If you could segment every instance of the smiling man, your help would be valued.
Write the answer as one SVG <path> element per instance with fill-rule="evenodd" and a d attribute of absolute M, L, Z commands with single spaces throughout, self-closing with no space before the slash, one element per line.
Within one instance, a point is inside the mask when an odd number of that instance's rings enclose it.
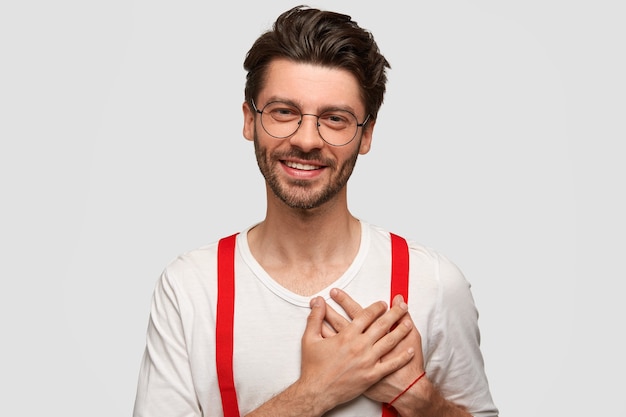
<path fill-rule="evenodd" d="M 253 142 L 259 168 L 266 181 L 267 207 L 265 219 L 247 229 L 181 256 L 166 268 L 155 289 L 134 413 L 135 417 L 240 416 L 497 416 L 484 371 L 475 308 L 468 283 L 453 263 L 434 251 L 356 218 L 348 209 L 346 186 L 359 155 L 369 153 L 378 112 L 383 100 L 388 65 L 369 32 L 359 27 L 349 16 L 299 6 L 280 15 L 271 31 L 264 33 L 249 50 L 243 66 L 248 71 L 243 108 L 243 137 Z"/>

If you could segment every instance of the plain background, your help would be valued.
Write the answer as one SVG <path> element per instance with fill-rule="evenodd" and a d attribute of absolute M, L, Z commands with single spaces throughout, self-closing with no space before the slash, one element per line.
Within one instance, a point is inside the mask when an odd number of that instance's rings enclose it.
<path fill-rule="evenodd" d="M 250 143 L 242 139 L 243 58 L 252 42 L 282 11 L 296 4 L 290 1 L 77 1 L 4 1 L 0 7 L 0 180 L 2 196 L 0 227 L 2 273 L 0 295 L 0 416 L 126 416 L 131 415 L 152 290 L 163 267 L 176 255 L 258 222 L 264 214 L 264 189 Z M 503 416 L 626 416 L 623 404 L 626 375 L 623 290 L 625 245 L 624 158 L 626 87 L 624 9 L 619 1 L 549 1 L 485 1 L 405 2 L 317 1 L 310 5 L 346 12 L 375 35 L 381 49 L 392 64 L 386 98 L 376 128 L 372 152 L 360 159 L 350 186 L 350 209 L 359 217 L 438 249 L 459 265 L 471 283 L 480 315 L 484 356 L 492 391 Z"/>

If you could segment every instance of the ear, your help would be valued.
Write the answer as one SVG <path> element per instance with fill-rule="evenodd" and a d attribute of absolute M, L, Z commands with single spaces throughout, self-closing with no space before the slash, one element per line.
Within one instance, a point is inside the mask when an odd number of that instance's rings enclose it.
<path fill-rule="evenodd" d="M 249 105 L 245 100 L 242 106 L 244 120 L 243 127 L 243 134 L 244 138 L 250 141 L 254 141 L 255 123 L 255 119 L 256 113 Z"/>
<path fill-rule="evenodd" d="M 372 141 L 375 124 L 376 120 L 371 120 L 364 126 L 361 141 L 359 149 L 359 154 L 363 155 L 367 154 L 370 150 Z"/>

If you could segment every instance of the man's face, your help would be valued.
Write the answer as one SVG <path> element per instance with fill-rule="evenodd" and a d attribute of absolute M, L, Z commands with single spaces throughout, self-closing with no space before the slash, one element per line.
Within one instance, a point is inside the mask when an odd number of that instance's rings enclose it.
<path fill-rule="evenodd" d="M 317 119 L 309 114 L 318 115 L 330 108 L 348 110 L 356 116 L 360 124 L 366 117 L 365 109 L 361 99 L 359 86 L 355 77 L 347 71 L 307 64 L 295 63 L 283 59 L 273 61 L 268 68 L 266 83 L 257 100 L 256 107 L 262 110 L 267 103 L 278 100 L 293 103 L 305 115 L 296 133 L 284 139 L 278 139 L 269 135 L 262 127 L 260 116 L 244 102 L 244 137 L 254 141 L 258 165 L 269 187 L 278 198 L 292 208 L 309 209 L 317 207 L 331 200 L 340 193 L 345 193 L 345 186 L 352 172 L 358 156 L 369 152 L 373 125 L 358 128 L 356 138 L 346 145 L 337 147 L 329 145 L 320 136 L 316 125 Z"/>

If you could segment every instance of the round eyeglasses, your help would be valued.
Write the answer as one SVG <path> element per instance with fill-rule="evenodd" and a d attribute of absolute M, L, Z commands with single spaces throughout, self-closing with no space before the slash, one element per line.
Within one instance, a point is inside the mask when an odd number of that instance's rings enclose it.
<path fill-rule="evenodd" d="M 319 115 L 302 113 L 299 108 L 292 104 L 280 101 L 274 101 L 267 103 L 260 111 L 252 99 L 252 105 L 254 109 L 261 117 L 261 124 L 266 133 L 275 138 L 280 139 L 284 139 L 289 137 L 296 133 L 302 123 L 303 116 L 311 116 L 317 118 L 316 124 L 320 137 L 328 144 L 334 146 L 343 146 L 348 144 L 356 137 L 359 127 L 363 127 L 369 121 L 369 114 L 362 123 L 359 123 L 355 115 L 349 111 L 341 109 L 334 109 L 325 111 Z"/>

